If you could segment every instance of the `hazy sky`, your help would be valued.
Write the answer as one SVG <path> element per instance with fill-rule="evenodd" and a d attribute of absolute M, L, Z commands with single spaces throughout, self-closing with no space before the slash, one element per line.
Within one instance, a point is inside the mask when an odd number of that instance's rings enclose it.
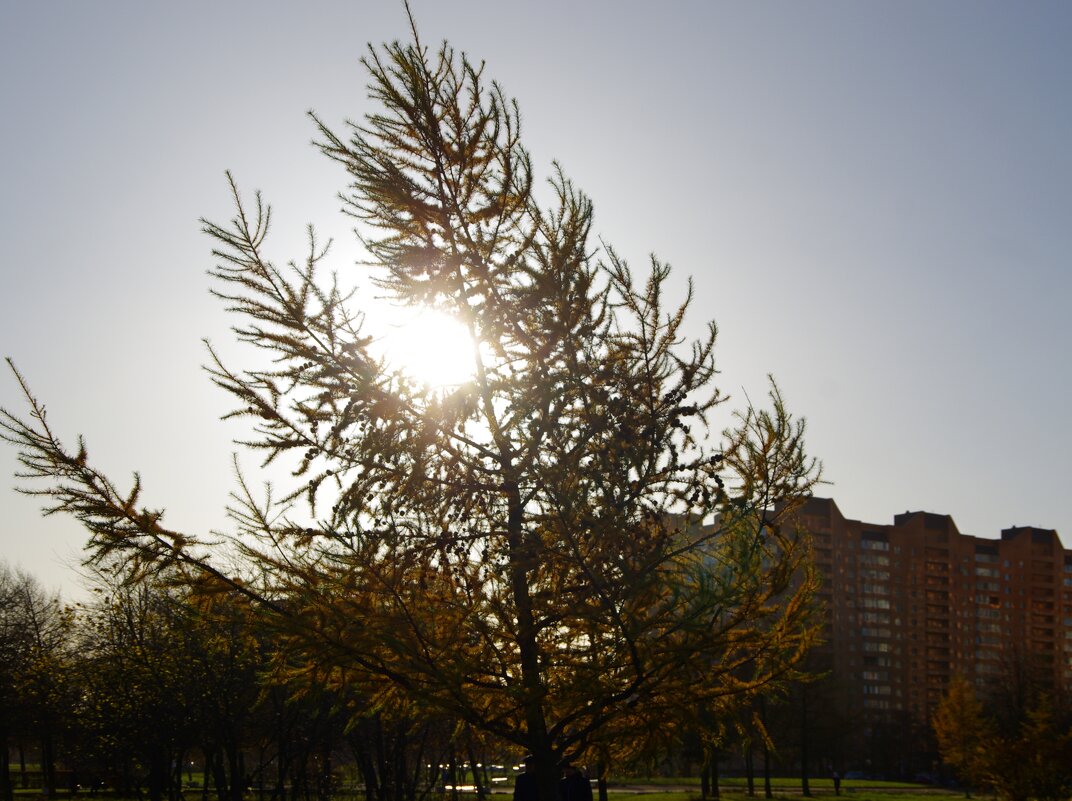
<path fill-rule="evenodd" d="M 962 532 L 991 537 L 1012 524 L 1055 527 L 1072 546 L 1069 397 L 1072 392 L 1072 268 L 1072 3 L 908 2 L 505 2 L 498 0 L 412 1 L 425 42 L 446 40 L 478 59 L 521 105 L 526 143 L 543 175 L 554 158 L 594 200 L 597 232 L 640 269 L 652 251 L 675 266 L 677 285 L 694 276 L 696 332 L 711 317 L 720 325 L 721 384 L 739 402 L 764 395 L 766 373 L 775 373 L 793 410 L 808 418 L 810 450 L 825 462 L 830 494 L 849 517 L 883 523 L 907 509 L 951 513 Z M 166 524 L 201 529 L 218 526 L 231 482 L 230 439 L 242 430 L 217 418 L 228 406 L 203 375 L 203 336 L 226 345 L 228 319 L 208 293 L 209 241 L 199 232 L 198 217 L 225 220 L 230 213 L 223 171 L 230 168 L 248 193 L 261 188 L 276 210 L 273 254 L 279 261 L 302 256 L 303 226 L 310 221 L 337 240 L 335 267 L 359 280 L 349 222 L 336 213 L 346 176 L 312 149 L 308 108 L 337 126 L 370 110 L 360 58 L 366 44 L 409 36 L 401 2 L 35 2 L 0 0 L 0 271 L 0 347 L 18 363 L 64 438 L 86 434 L 91 457 L 119 480 L 140 469 L 150 504 L 169 508 Z M 72 572 L 85 535 L 71 519 L 39 519 L 36 500 L 1 489 L 0 556 L 74 595 Z M 0 375 L 0 405 L 23 410 L 14 380 Z M 16 468 L 13 449 L 2 447 L 0 476 Z"/>

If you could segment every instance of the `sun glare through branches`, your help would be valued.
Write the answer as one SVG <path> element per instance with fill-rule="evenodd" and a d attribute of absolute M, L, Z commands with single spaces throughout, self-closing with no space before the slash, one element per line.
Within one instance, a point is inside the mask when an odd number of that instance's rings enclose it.
<path fill-rule="evenodd" d="M 380 328 L 382 335 L 376 338 L 379 349 L 392 368 L 402 370 L 415 380 L 434 389 L 451 387 L 469 381 L 474 375 L 473 341 L 465 326 L 447 314 L 427 309 L 394 309 L 392 313 L 392 321 Z"/>

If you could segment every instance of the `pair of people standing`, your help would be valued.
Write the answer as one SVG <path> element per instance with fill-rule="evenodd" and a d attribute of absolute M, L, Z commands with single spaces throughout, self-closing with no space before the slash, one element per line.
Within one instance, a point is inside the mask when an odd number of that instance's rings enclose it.
<path fill-rule="evenodd" d="M 562 777 L 559 782 L 559 801 L 592 801 L 593 797 L 590 783 L 587 777 L 574 766 L 567 762 L 562 764 Z M 524 759 L 523 770 L 515 780 L 513 797 L 514 801 L 540 801 L 537 781 L 535 773 L 535 762 L 533 757 L 529 756 Z"/>

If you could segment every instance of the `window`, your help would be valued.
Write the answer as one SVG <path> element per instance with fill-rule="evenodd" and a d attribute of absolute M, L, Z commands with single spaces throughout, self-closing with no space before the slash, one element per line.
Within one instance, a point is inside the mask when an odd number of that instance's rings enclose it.
<path fill-rule="evenodd" d="M 860 621 L 863 623 L 886 624 L 890 623 L 890 614 L 879 612 L 865 612 L 860 614 Z"/>
<path fill-rule="evenodd" d="M 864 550 L 885 551 L 889 551 L 889 543 L 884 541 L 866 540 L 861 540 L 860 547 Z"/>
<path fill-rule="evenodd" d="M 890 572 L 886 570 L 862 569 L 860 572 L 860 578 L 866 580 L 888 581 L 890 577 Z"/>
<path fill-rule="evenodd" d="M 866 641 L 862 643 L 862 651 L 870 653 L 888 653 L 891 647 L 889 642 L 884 642 Z"/>
<path fill-rule="evenodd" d="M 877 554 L 866 553 L 861 555 L 859 561 L 861 565 L 870 565 L 888 567 L 890 563 L 888 556 Z"/>
<path fill-rule="evenodd" d="M 886 628 L 861 627 L 861 633 L 863 637 L 878 637 L 887 638 L 891 636 L 891 630 Z"/>
<path fill-rule="evenodd" d="M 860 536 L 860 547 L 865 550 L 882 551 L 886 551 L 890 550 L 890 543 L 886 536 L 876 531 L 865 531 Z"/>

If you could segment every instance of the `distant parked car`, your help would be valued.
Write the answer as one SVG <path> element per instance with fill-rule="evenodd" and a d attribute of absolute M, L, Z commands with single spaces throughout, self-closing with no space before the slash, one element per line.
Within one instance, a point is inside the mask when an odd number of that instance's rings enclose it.
<path fill-rule="evenodd" d="M 849 771 L 845 773 L 843 778 L 846 780 L 859 780 L 867 778 L 864 773 L 859 771 Z"/>

